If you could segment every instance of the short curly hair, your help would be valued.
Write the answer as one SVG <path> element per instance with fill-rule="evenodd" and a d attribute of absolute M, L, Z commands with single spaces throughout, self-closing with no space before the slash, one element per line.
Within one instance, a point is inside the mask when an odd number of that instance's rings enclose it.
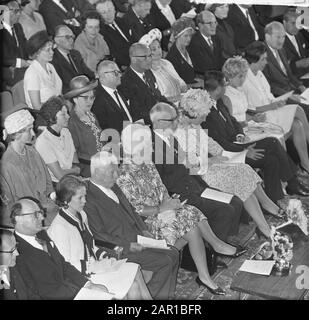
<path fill-rule="evenodd" d="M 44 119 L 47 123 L 48 126 L 55 124 L 57 122 L 56 118 L 56 114 L 60 111 L 62 110 L 63 106 L 67 107 L 65 99 L 61 96 L 53 96 L 47 100 L 42 106 L 39 113 Z"/>
<path fill-rule="evenodd" d="M 245 59 L 240 56 L 238 56 L 231 58 L 227 59 L 222 68 L 222 71 L 227 79 L 229 80 L 241 74 L 243 74 L 247 72 L 249 67 L 248 64 L 248 63 Z"/>
<path fill-rule="evenodd" d="M 179 108 L 179 112 L 184 115 L 190 118 L 197 118 L 204 115 L 209 113 L 210 109 L 213 105 L 213 101 L 210 96 L 208 92 L 206 90 L 198 89 L 189 89 L 182 97 L 180 101 Z"/>
<path fill-rule="evenodd" d="M 97 20 L 101 23 L 102 22 L 102 18 L 100 14 L 95 10 L 87 10 L 82 16 L 81 21 L 81 25 L 82 29 L 84 29 L 86 25 L 87 21 L 87 19 L 93 19 Z"/>

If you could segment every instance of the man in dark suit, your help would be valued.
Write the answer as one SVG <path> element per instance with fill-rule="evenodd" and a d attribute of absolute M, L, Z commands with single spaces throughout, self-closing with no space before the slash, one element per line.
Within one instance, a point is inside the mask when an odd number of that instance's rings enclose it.
<path fill-rule="evenodd" d="M 16 265 L 26 285 L 28 290 L 40 297 L 42 299 L 73 299 L 82 287 L 107 292 L 106 286 L 92 283 L 75 268 L 70 263 L 66 262 L 43 228 L 42 223 L 44 219 L 44 212 L 40 204 L 37 200 L 26 197 L 21 199 L 12 206 L 11 214 L 12 222 L 15 226 L 15 235 L 17 243 L 17 249 L 19 254 L 16 260 Z"/>
<path fill-rule="evenodd" d="M 56 27 L 54 40 L 57 46 L 54 50 L 54 53 L 52 62 L 58 74 L 62 81 L 63 85 L 62 93 L 64 94 L 70 90 L 69 84 L 72 79 L 77 76 L 82 75 L 86 75 L 90 80 L 95 78 L 94 72 L 89 69 L 85 63 L 81 55 L 77 50 L 73 49 L 74 41 L 75 36 L 70 28 L 65 25 L 60 25 Z"/>
<path fill-rule="evenodd" d="M 122 18 L 124 22 L 131 30 L 131 36 L 133 42 L 138 42 L 140 38 L 154 28 L 153 24 L 149 16 L 150 10 L 152 5 L 151 0 L 133 0 L 132 5 L 127 12 Z"/>
<path fill-rule="evenodd" d="M 125 122 L 129 123 L 132 122 L 132 117 L 130 113 L 130 108 L 124 96 L 117 89 L 121 82 L 121 73 L 116 63 L 109 61 L 103 61 L 98 65 L 97 72 L 99 79 L 99 84 L 96 90 L 96 97 L 92 109 L 92 111 L 96 116 L 102 130 L 107 129 L 116 129 L 120 134 L 125 125 Z"/>
<path fill-rule="evenodd" d="M 235 35 L 234 42 L 235 40 L 235 45 L 236 49 L 240 52 L 244 50 L 244 48 L 252 42 L 263 38 L 263 30 L 259 23 L 256 15 L 254 10 L 251 5 L 243 4 L 241 5 L 233 4 L 229 6 L 229 13 L 226 21 L 230 24 L 234 31 Z"/>
<path fill-rule="evenodd" d="M 79 34 L 81 30 L 80 23 L 77 19 L 80 15 L 80 13 L 75 6 L 74 0 L 43 0 L 39 7 L 39 11 L 43 17 L 47 30 L 50 35 L 54 35 L 55 28 L 59 25 L 64 24 L 68 25 L 71 28 L 75 35 Z"/>
<path fill-rule="evenodd" d="M 179 19 L 183 13 L 186 13 L 192 9 L 195 5 L 194 3 L 188 0 L 172 0 L 170 4 L 170 6 L 173 11 L 175 15 L 176 19 Z"/>
<path fill-rule="evenodd" d="M 149 111 L 158 101 L 168 102 L 168 100 L 159 92 L 155 78 L 151 70 L 151 53 L 149 48 L 142 44 L 136 43 L 131 46 L 129 52 L 131 64 L 124 73 L 121 80 L 121 85 L 119 89 L 123 92 L 126 99 L 130 100 L 130 110 L 133 121 L 144 119 L 145 123 L 149 123 Z"/>
<path fill-rule="evenodd" d="M 295 165 L 286 153 L 279 141 L 275 138 L 265 138 L 254 143 L 250 141 L 246 143 L 247 139 L 242 128 L 235 118 L 231 116 L 227 108 L 224 104 L 221 99 L 225 91 L 225 80 L 222 72 L 216 71 L 210 71 L 205 74 L 205 88 L 209 93 L 212 99 L 216 100 L 216 105 L 212 107 L 206 119 L 202 126 L 204 129 L 208 129 L 208 135 L 218 142 L 225 150 L 233 152 L 239 152 L 244 150 L 248 150 L 246 156 L 246 163 L 252 167 L 262 169 L 266 193 L 275 202 L 280 199 L 282 199 L 284 195 L 282 190 L 281 181 L 288 182 L 287 191 L 291 194 L 308 194 L 308 190 L 304 189 L 298 182 L 295 177 L 296 169 Z"/>
<path fill-rule="evenodd" d="M 295 91 L 288 101 L 288 103 L 293 103 L 297 102 L 301 105 L 302 100 L 298 93 L 301 93 L 307 89 L 303 84 L 293 73 L 289 65 L 283 46 L 286 34 L 283 25 L 279 22 L 275 21 L 268 24 L 265 28 L 265 40 L 267 47 L 267 64 L 263 70 L 263 72 L 269 83 L 274 96 L 279 96 L 290 91 Z M 305 105 L 304 110 L 309 118 L 309 110 Z"/>
<path fill-rule="evenodd" d="M 26 48 L 26 39 L 22 27 L 18 22 L 21 12 L 21 8 L 18 2 L 14 0 L 9 1 L 4 1 L 5 9 L 3 15 L 2 28 L 0 30 L 0 40 L 2 48 L 1 71 L 1 84 L 2 90 L 10 88 L 18 84 L 24 78 L 24 74 L 29 64 Z"/>
<path fill-rule="evenodd" d="M 171 247 L 170 250 L 146 248 L 137 243 L 137 235 L 153 238 L 153 236 L 147 229 L 146 225 L 138 214 L 137 214 L 116 183 L 118 176 L 118 162 L 116 157 L 108 152 L 103 151 L 91 157 L 91 179 L 88 186 L 87 197 L 87 202 L 85 206 L 85 211 L 87 214 L 90 227 L 96 241 L 102 241 L 114 244 L 123 248 L 123 257 L 132 262 L 140 264 L 142 269 L 154 272 L 152 278 L 147 285 L 151 294 L 154 299 L 170 299 L 174 297 L 179 260 L 179 254 L 176 248 Z"/>
<path fill-rule="evenodd" d="M 242 208 L 242 201 L 238 198 L 234 196 L 229 204 L 208 199 L 201 197 L 202 192 L 209 187 L 203 179 L 198 175 L 191 175 L 189 169 L 182 163 L 185 155 L 178 145 L 177 140 L 173 138 L 173 133 L 177 126 L 177 116 L 176 109 L 165 103 L 158 103 L 150 110 L 150 116 L 154 132 L 153 139 L 154 148 L 153 159 L 160 176 L 170 195 L 179 193 L 181 202 L 187 200 L 187 203 L 200 209 L 207 218 L 210 225 L 217 237 L 226 242 L 228 236 L 237 234 Z"/>
<path fill-rule="evenodd" d="M 288 10 L 284 15 L 283 19 L 283 23 L 286 33 L 285 41 L 283 47 L 285 51 L 288 61 L 292 71 L 298 78 L 309 72 L 309 49 L 308 44 L 303 36 L 296 27 L 296 19 L 298 18 L 299 14 L 294 11 Z"/>
<path fill-rule="evenodd" d="M 216 33 L 217 23 L 216 17 L 209 11 L 205 10 L 198 14 L 196 18 L 196 21 L 198 25 L 199 31 L 194 34 L 189 45 L 188 50 L 196 73 L 202 75 L 208 70 L 221 70 L 223 64 L 222 49 L 219 40 L 215 37 Z"/>
<path fill-rule="evenodd" d="M 101 32 L 104 38 L 108 45 L 111 54 L 114 58 L 119 67 L 123 70 L 130 64 L 129 54 L 129 50 L 130 46 L 133 42 L 131 35 L 132 33 L 130 28 L 126 25 L 122 19 L 116 18 L 116 12 L 114 4 L 111 0 L 106 0 L 105 2 L 100 2 L 96 5 L 96 9 L 103 19 L 103 22 L 101 26 Z"/>

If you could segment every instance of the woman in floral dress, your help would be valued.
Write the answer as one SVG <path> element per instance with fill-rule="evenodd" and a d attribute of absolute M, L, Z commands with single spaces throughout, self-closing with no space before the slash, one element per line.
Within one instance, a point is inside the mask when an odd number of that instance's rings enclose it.
<path fill-rule="evenodd" d="M 155 166 L 150 159 L 144 159 L 139 156 L 140 147 L 144 150 L 144 154 L 150 155 L 152 151 L 152 143 L 150 129 L 138 124 L 133 124 L 125 128 L 122 133 L 122 139 L 123 149 L 125 154 L 124 161 L 120 169 L 119 176 L 117 183 L 138 213 L 146 218 L 145 222 L 149 227 L 153 234 L 157 235 L 157 238 L 166 240 L 168 244 L 173 245 L 179 249 L 188 241 L 190 251 L 197 268 L 200 280 L 209 287 L 211 292 L 217 291 L 217 294 L 224 294 L 224 291 L 217 286 L 209 276 L 206 260 L 206 254 L 203 239 L 210 243 L 216 252 L 223 254 L 232 256 L 237 254 L 236 248 L 222 241 L 215 236 L 209 225 L 205 216 L 196 208 L 192 206 L 180 203 L 179 199 L 171 198 L 158 173 Z M 144 139 L 142 145 L 135 145 L 132 136 L 136 133 L 142 135 Z"/>

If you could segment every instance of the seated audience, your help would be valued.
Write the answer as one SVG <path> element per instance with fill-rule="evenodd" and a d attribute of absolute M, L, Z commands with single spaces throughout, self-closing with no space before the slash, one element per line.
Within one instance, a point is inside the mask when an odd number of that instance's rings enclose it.
<path fill-rule="evenodd" d="M 56 200 L 61 208 L 47 232 L 50 237 L 65 260 L 71 264 L 85 276 L 100 273 L 100 283 L 106 286 L 110 291 L 114 293 L 116 299 L 122 299 L 126 297 L 130 300 L 150 300 L 151 296 L 145 284 L 138 265 L 134 263 L 123 263 L 118 270 L 112 264 L 113 260 L 107 258 L 103 258 L 104 254 L 103 248 L 99 248 L 95 246 L 93 236 L 89 228 L 87 216 L 83 209 L 86 202 L 86 184 L 81 178 L 71 175 L 67 175 L 60 180 L 56 188 Z"/>
<path fill-rule="evenodd" d="M 40 0 L 28 0 L 26 5 L 23 8 L 19 19 L 19 23 L 22 25 L 23 29 L 26 39 L 28 39 L 37 32 L 40 31 L 46 31 L 46 27 L 43 18 L 39 12 L 38 11 L 39 6 L 40 4 Z"/>
<path fill-rule="evenodd" d="M 107 43 L 110 50 L 111 55 L 115 60 L 121 70 L 124 70 L 130 64 L 129 51 L 130 46 L 133 42 L 131 29 L 125 24 L 123 20 L 116 17 L 116 12 L 115 7 L 112 0 L 100 0 L 96 6 L 96 11 L 100 14 L 103 21 L 101 25 L 101 32 L 104 38 Z"/>
<path fill-rule="evenodd" d="M 274 138 L 267 138 L 254 142 L 249 142 L 245 135 L 241 126 L 233 116 L 231 116 L 227 108 L 221 99 L 224 96 L 226 83 L 223 73 L 218 71 L 210 71 L 205 74 L 205 88 L 209 93 L 211 98 L 217 102 L 210 110 L 205 122 L 201 124 L 204 129 L 208 129 L 208 134 L 226 150 L 232 152 L 238 152 L 248 150 L 246 154 L 245 162 L 254 168 L 258 168 L 262 169 L 265 191 L 268 197 L 275 203 L 284 197 L 281 181 L 288 182 L 287 191 L 292 194 L 294 193 L 305 195 L 309 193 L 300 185 L 295 176 L 297 170 L 295 165 L 287 155 L 278 139 Z"/>
<path fill-rule="evenodd" d="M 26 69 L 29 65 L 26 43 L 26 39 L 22 27 L 18 22 L 20 15 L 21 9 L 18 2 L 15 0 L 7 1 L 3 7 L 3 19 L 1 23 L 2 27 L 0 30 L 0 42 L 2 46 L 1 73 L 0 79 L 1 81 L 1 91 L 9 89 L 12 93 L 14 102 L 16 104 L 21 102 L 25 102 L 25 97 L 23 89 L 23 80 Z"/>
<path fill-rule="evenodd" d="M 168 44 L 170 39 L 171 33 L 171 27 L 176 20 L 175 14 L 172 7 L 170 5 L 172 1 L 173 0 L 156 0 L 152 2 L 152 6 L 150 11 L 150 15 L 149 15 L 153 23 L 153 26 L 157 28 L 161 31 L 162 35 L 161 45 L 163 50 L 167 52 L 168 50 Z"/>
<path fill-rule="evenodd" d="M 249 115 L 245 115 L 249 107 L 247 96 L 242 88 L 246 79 L 249 68 L 246 60 L 240 57 L 233 58 L 229 58 L 225 63 L 223 67 L 223 72 L 228 82 L 223 100 L 223 101 L 230 111 L 231 115 L 235 117 L 237 121 L 241 122 L 252 119 L 257 122 L 262 122 L 267 121 L 283 127 L 284 133 L 291 131 L 293 141 L 298 154 L 300 158 L 300 167 L 309 174 L 309 161 L 307 147 L 307 143 L 309 143 L 309 125 L 305 114 L 302 108 L 296 105 L 287 106 L 288 110 L 278 109 L 283 113 L 281 122 L 277 121 L 278 117 L 278 112 L 274 116 L 273 111 L 268 117 L 267 113 L 258 113 L 252 117 Z M 246 91 L 248 96 L 256 102 L 251 89 L 251 92 Z M 261 90 L 257 96 L 265 96 L 265 93 Z M 257 86 L 255 82 L 252 87 L 256 91 Z M 265 47 L 264 58 L 264 62 L 266 59 L 266 49 Z M 298 117 L 295 119 L 296 110 L 298 110 Z M 279 103 L 279 107 L 283 105 L 284 101 Z M 275 104 L 275 108 L 277 108 L 278 104 Z M 267 80 L 264 78 L 267 84 Z"/>
<path fill-rule="evenodd" d="M 96 97 L 94 101 L 92 110 L 96 117 L 102 130 L 107 129 L 116 129 L 120 134 L 126 123 L 132 122 L 132 117 L 130 113 L 130 107 L 127 100 L 125 98 L 117 89 L 121 82 L 121 72 L 115 62 L 111 61 L 104 61 L 98 64 L 97 73 L 99 79 L 99 83 L 96 92 Z"/>
<path fill-rule="evenodd" d="M 307 89 L 297 78 L 292 72 L 283 48 L 286 35 L 284 27 L 280 22 L 275 21 L 268 24 L 265 28 L 265 39 L 267 50 L 267 65 L 264 67 L 263 72 L 270 85 L 272 94 L 276 97 L 284 94 L 290 91 L 295 91 L 288 101 L 292 103 L 296 102 L 300 104 L 302 100 L 297 93 L 301 93 Z M 305 107 L 304 107 L 307 117 L 309 116 L 309 110 Z"/>
<path fill-rule="evenodd" d="M 179 18 L 172 26 L 172 36 L 171 38 L 175 41 L 172 45 L 166 57 L 173 65 L 176 71 L 179 75 L 185 82 L 188 86 L 202 86 L 202 81 L 197 79 L 195 74 L 193 65 L 192 60 L 187 49 L 190 43 L 193 34 L 195 29 L 195 25 L 192 19 L 186 18 Z"/>
<path fill-rule="evenodd" d="M 173 139 L 173 133 L 177 127 L 177 112 L 171 105 L 164 103 L 158 103 L 150 110 L 150 116 L 154 132 L 153 136 L 154 150 L 153 161 L 160 175 L 162 181 L 170 195 L 175 193 L 180 195 L 180 200 L 185 201 L 189 204 L 197 208 L 207 217 L 209 225 L 219 239 L 226 241 L 228 236 L 237 234 L 242 207 L 242 202 L 238 198 L 234 196 L 229 204 L 200 197 L 204 190 L 209 187 L 203 179 L 197 175 L 190 175 L 190 171 L 182 164 L 181 159 L 184 152 L 177 144 L 177 140 Z"/>
<path fill-rule="evenodd" d="M 309 50 L 308 43 L 301 32 L 296 26 L 296 21 L 300 14 L 293 10 L 288 10 L 283 17 L 283 24 L 286 34 L 286 35 L 283 47 L 285 51 L 289 64 L 294 75 L 299 78 L 309 72 L 309 60 L 308 56 L 309 54 Z"/>
<path fill-rule="evenodd" d="M 155 104 L 160 101 L 168 101 L 160 92 L 154 75 L 150 69 L 151 69 L 152 56 L 149 48 L 143 44 L 135 43 L 130 48 L 129 54 L 131 62 L 130 67 L 126 69 L 121 79 L 121 84 L 120 88 L 124 95 L 130 102 L 130 111 L 133 121 L 143 119 L 145 123 L 149 123 L 149 111 L 153 106 Z"/>
<path fill-rule="evenodd" d="M 101 136 L 102 130 L 99 125 L 98 121 L 95 116 L 91 111 L 95 97 L 94 94 L 94 90 L 97 86 L 97 81 L 91 81 L 85 76 L 77 76 L 70 81 L 70 91 L 64 95 L 64 99 L 72 99 L 74 103 L 73 109 L 70 112 L 70 116 L 68 128 L 72 136 L 79 161 L 81 170 L 80 174 L 84 177 L 90 177 L 90 157 L 102 149 L 104 144 L 101 140 Z"/>
<path fill-rule="evenodd" d="M 193 66 L 196 74 L 204 75 L 207 70 L 220 70 L 222 66 L 223 62 L 222 51 L 221 43 L 216 36 L 217 21 L 215 15 L 209 11 L 205 10 L 198 14 L 196 18 L 196 22 L 198 27 L 198 31 L 193 35 L 188 50 L 190 56 L 192 60 Z"/>
<path fill-rule="evenodd" d="M 13 232 L 9 230 L 0 228 L 0 279 L 1 283 L 0 290 L 0 294 L 1 300 L 26 300 L 30 299 L 33 300 L 39 298 L 34 295 L 31 295 L 26 286 L 16 266 L 16 257 L 18 256 L 18 252 L 16 246 L 16 241 Z"/>
<path fill-rule="evenodd" d="M 16 263 L 18 270 L 24 281 L 28 291 L 44 300 L 62 300 L 73 299 L 79 293 L 80 289 L 84 288 L 96 290 L 98 296 L 100 292 L 107 293 L 108 291 L 106 287 L 92 282 L 74 267 L 69 263 L 65 261 L 55 245 L 48 236 L 42 225 L 44 220 L 44 211 L 39 201 L 34 198 L 28 197 L 24 197 L 16 202 L 12 207 L 11 218 L 15 228 L 15 235 L 17 244 L 18 256 Z"/>
<path fill-rule="evenodd" d="M 201 123 L 203 123 L 213 104 L 208 93 L 202 90 L 192 89 L 183 95 L 179 105 L 179 114 L 178 127 L 174 135 L 182 148 L 187 153 L 189 161 L 188 166 L 189 169 L 195 169 L 202 177 L 209 186 L 237 196 L 244 202 L 244 207 L 256 223 L 263 235 L 268 238 L 270 235 L 270 228 L 263 215 L 259 202 L 260 201 L 262 205 L 268 212 L 277 217 L 281 215 L 281 209 L 269 199 L 261 186 L 262 180 L 254 170 L 248 165 L 244 163 L 227 163 L 228 158 L 222 156 L 223 148 L 216 142 L 212 138 L 208 137 L 206 132 L 201 127 Z M 213 155 L 209 158 L 209 154 Z"/>
<path fill-rule="evenodd" d="M 141 268 L 153 272 L 152 278 L 148 284 L 149 291 L 154 299 L 171 299 L 174 297 L 179 260 L 179 254 L 177 249 L 170 246 L 170 250 L 147 248 L 138 243 L 137 235 L 153 238 L 146 225 L 139 215 L 137 214 L 116 183 L 118 176 L 118 161 L 116 157 L 102 150 L 91 158 L 91 178 L 88 186 L 87 199 L 85 207 L 85 211 L 88 217 L 90 228 L 96 241 L 107 241 L 123 248 L 123 258 L 128 258 L 128 262 L 134 262 L 140 264 Z"/>
<path fill-rule="evenodd" d="M 55 28 L 59 25 L 65 24 L 69 26 L 76 36 L 80 31 L 80 24 L 78 20 L 80 13 L 77 9 L 74 0 L 67 0 L 63 1 L 57 0 L 43 0 L 39 7 L 39 11 L 43 18 L 46 25 L 48 34 L 50 35 L 54 35 Z"/>
<path fill-rule="evenodd" d="M 27 103 L 30 108 L 38 110 L 42 107 L 40 106 L 51 97 L 55 95 L 60 95 L 62 91 L 62 82 L 53 65 L 50 63 L 53 58 L 53 43 L 45 31 L 39 31 L 30 38 L 27 43 L 29 56 L 33 59 L 32 63 L 25 73 L 24 82 L 24 88 L 26 100 Z"/>
<path fill-rule="evenodd" d="M 149 33 L 143 36 L 139 41 L 139 42 L 149 47 L 151 51 L 152 57 L 152 65 L 151 70 L 155 77 L 158 85 L 158 88 L 163 96 L 165 96 L 169 101 L 174 102 L 179 100 L 181 93 L 187 91 L 187 85 L 178 74 L 170 61 L 162 58 L 162 51 L 160 43 L 162 37 L 161 32 L 157 29 L 152 29 Z"/>
<path fill-rule="evenodd" d="M 227 21 L 228 14 L 229 10 L 229 4 L 220 3 L 218 4 L 213 4 L 209 5 L 208 10 L 214 14 L 217 20 L 216 36 L 219 40 L 222 51 L 220 52 L 224 60 L 235 55 L 236 53 L 236 48 L 234 44 L 235 40 L 235 34 L 233 29 Z M 236 35 L 239 33 L 237 31 Z"/>
<path fill-rule="evenodd" d="M 35 149 L 30 145 L 33 141 L 34 136 L 33 127 L 34 119 L 27 110 L 22 109 L 13 113 L 6 117 L 4 124 L 5 131 L 4 136 L 5 140 L 8 140 L 9 144 L 1 160 L 1 164 L 2 176 L 6 182 L 7 190 L 1 190 L 7 198 L 10 208 L 20 197 L 29 196 L 37 198 L 42 202 L 43 206 L 47 208 L 47 224 L 52 221 L 57 211 L 57 207 L 49 197 L 50 193 L 53 192 L 52 182 L 47 168 L 43 160 Z"/>
<path fill-rule="evenodd" d="M 222 294 L 226 293 L 216 285 L 209 275 L 206 260 L 207 260 L 203 239 L 209 242 L 216 252 L 233 257 L 239 256 L 241 253 L 233 247 L 218 239 L 212 231 L 205 216 L 196 208 L 187 204 L 182 205 L 179 199 L 174 199 L 170 197 L 153 163 L 146 160 L 151 160 L 152 146 L 151 132 L 149 128 L 138 124 L 134 124 L 125 128 L 122 133 L 122 144 L 125 156 L 117 183 L 138 214 L 144 218 L 146 218 L 145 222 L 152 234 L 158 234 L 158 239 L 165 239 L 168 244 L 176 246 L 178 248 L 182 248 L 184 244 L 183 240 L 189 243 L 189 249 L 197 268 L 199 276 L 196 280 L 200 285 L 204 285 L 211 292 L 215 294 Z M 164 216 L 170 214 L 172 209 L 173 216 L 165 219 Z M 144 150 L 144 155 L 141 156 L 140 150 Z M 139 138 L 143 137 L 143 141 L 141 145 Z"/>
<path fill-rule="evenodd" d="M 88 68 L 83 59 L 79 51 L 73 49 L 75 36 L 70 28 L 64 25 L 60 25 L 56 27 L 55 32 L 54 40 L 56 47 L 54 50 L 54 54 L 53 58 L 52 63 L 56 70 L 63 83 L 63 87 L 62 92 L 65 93 L 69 91 L 69 84 L 71 80 L 75 77 L 79 75 L 86 75 L 88 78 L 93 79 L 95 78 L 94 72 Z"/>
<path fill-rule="evenodd" d="M 70 132 L 67 128 L 69 119 L 70 117 L 64 99 L 53 96 L 41 106 L 40 114 L 47 123 L 47 127 L 43 131 L 36 140 L 35 145 L 36 150 L 38 151 L 48 168 L 51 178 L 54 183 L 58 182 L 64 175 L 72 173 L 79 174 L 80 172 L 79 163 L 72 137 Z"/>
<path fill-rule="evenodd" d="M 132 0 L 132 4 L 131 6 L 122 18 L 123 21 L 131 31 L 132 42 L 138 42 L 143 35 L 147 33 L 154 27 L 149 15 L 152 4 L 152 0 Z"/>
<path fill-rule="evenodd" d="M 78 50 L 89 69 L 94 72 L 96 71 L 96 67 L 99 61 L 110 55 L 110 51 L 108 46 L 103 36 L 99 33 L 100 29 L 100 15 L 95 11 L 91 11 L 86 13 L 83 19 L 83 30 L 77 37 L 74 44 L 74 49 Z"/>
<path fill-rule="evenodd" d="M 256 14 L 251 4 L 230 4 L 229 11 L 227 21 L 232 28 L 236 37 L 234 37 L 234 44 L 238 53 L 242 52 L 244 48 L 248 46 L 251 42 L 256 41 L 263 38 L 263 29 L 259 22 Z"/>

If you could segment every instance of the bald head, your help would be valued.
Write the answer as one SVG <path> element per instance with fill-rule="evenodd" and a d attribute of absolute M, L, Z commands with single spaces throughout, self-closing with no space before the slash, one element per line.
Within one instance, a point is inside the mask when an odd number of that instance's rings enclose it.
<path fill-rule="evenodd" d="M 204 36 L 209 37 L 210 37 L 216 34 L 217 22 L 216 18 L 214 14 L 207 10 L 205 10 L 200 13 L 197 16 L 196 20 L 200 31 Z"/>
<path fill-rule="evenodd" d="M 268 46 L 269 46 L 273 49 L 277 50 L 282 49 L 285 39 L 285 30 L 283 24 L 279 22 L 275 21 L 272 22 L 266 25 L 265 30 L 265 40 Z"/>

